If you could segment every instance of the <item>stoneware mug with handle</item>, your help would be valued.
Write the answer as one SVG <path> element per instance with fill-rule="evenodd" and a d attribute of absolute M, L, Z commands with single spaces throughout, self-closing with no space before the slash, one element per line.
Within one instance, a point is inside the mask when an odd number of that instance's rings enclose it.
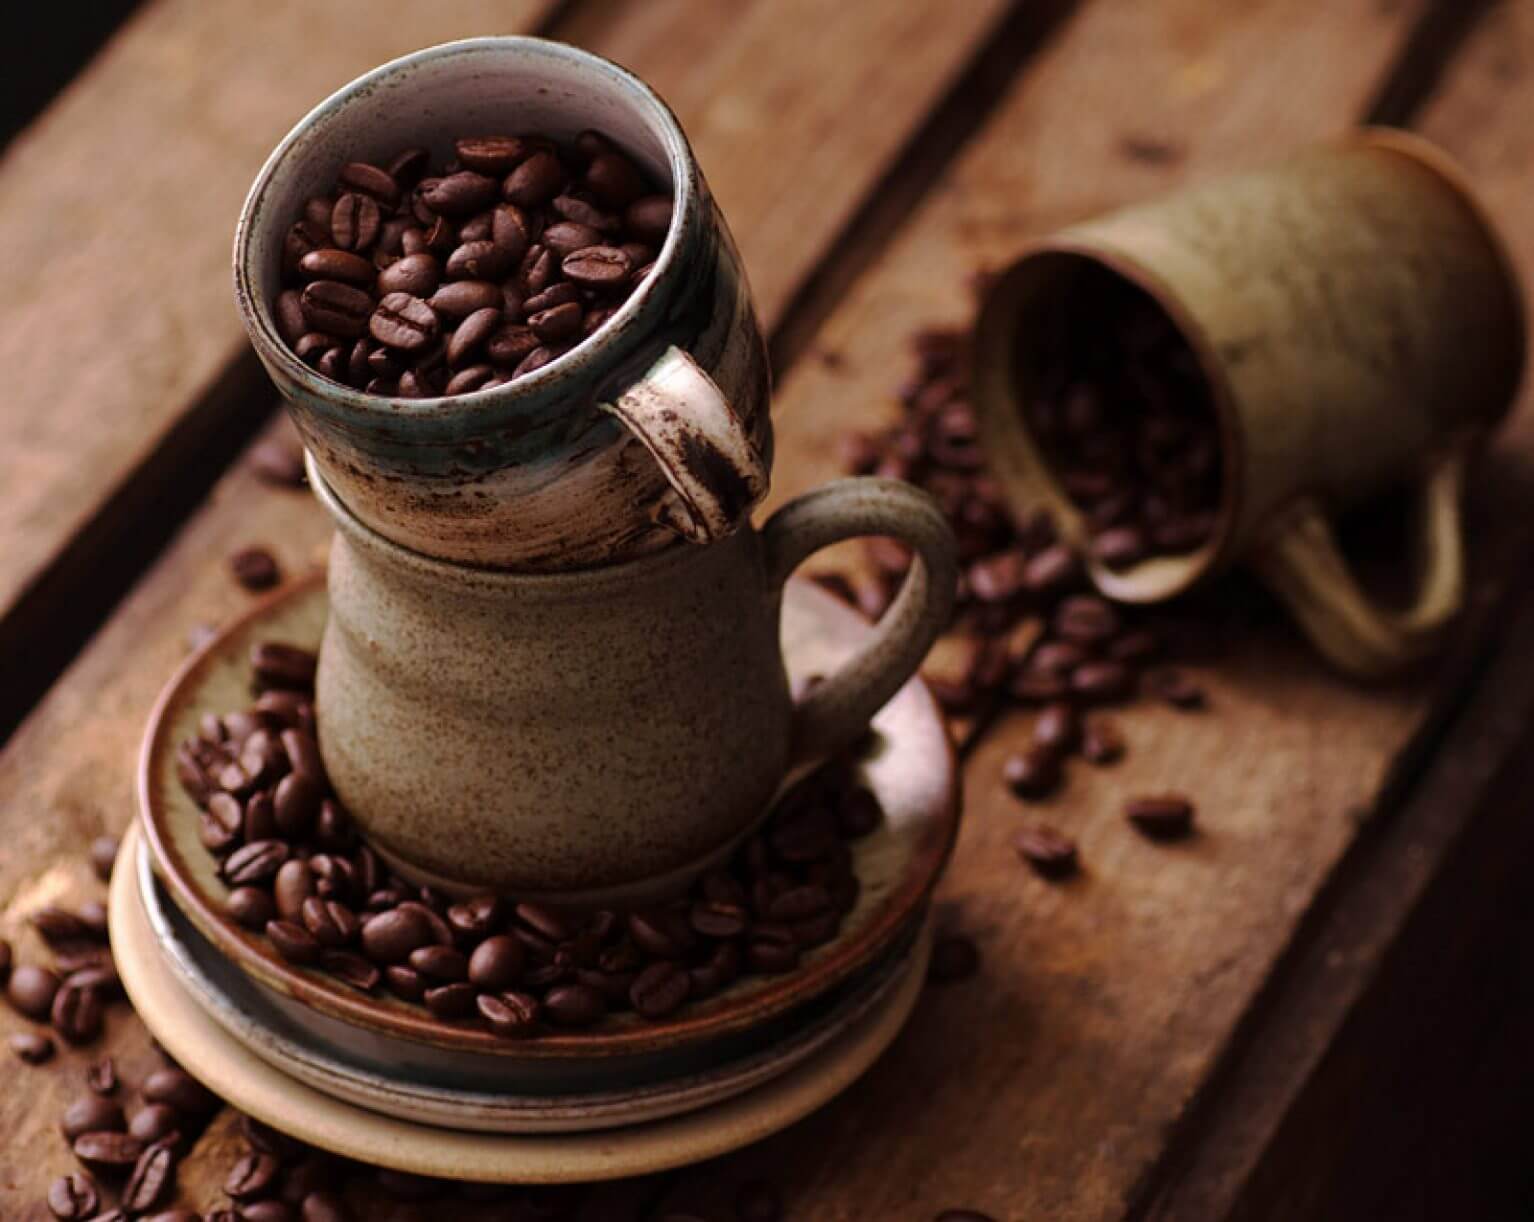
<path fill-rule="evenodd" d="M 1167 599 L 1237 562 L 1246 562 L 1274 590 L 1324 657 L 1349 674 L 1373 679 L 1402 670 L 1438 645 L 1464 598 L 1464 565 L 1460 496 L 1467 461 L 1512 405 L 1524 360 L 1524 316 L 1518 283 L 1501 242 L 1455 166 L 1433 146 L 1403 132 L 1371 129 L 1301 153 L 1270 167 L 1219 179 L 1064 229 L 1030 246 L 989 285 L 976 328 L 973 390 L 994 471 L 1019 509 L 1047 501 L 1070 539 L 1086 543 L 1087 525 L 1031 437 L 1023 405 L 1039 383 L 1040 342 L 1063 300 L 1103 275 L 1129 282 L 1150 296 L 1187 341 L 1208 385 L 1219 423 L 1224 481 L 1215 530 L 1206 544 L 1187 554 L 1154 556 L 1121 571 L 1091 561 L 1091 578 L 1106 595 L 1131 603 Z M 1420 577 L 1409 606 L 1384 608 L 1355 579 L 1332 533 L 1332 516 L 1402 480 L 1420 488 L 1414 560 Z"/>
<path fill-rule="evenodd" d="M 386 537 L 423 554 L 474 565 L 529 571 L 571 570 L 654 553 L 682 537 L 696 541 L 721 537 L 765 492 L 772 451 L 767 358 L 740 258 L 674 115 L 650 88 L 619 66 L 575 47 L 534 38 L 496 36 L 436 46 L 385 64 L 347 85 L 304 117 L 274 150 L 252 186 L 238 223 L 234 254 L 236 299 L 253 345 L 332 490 L 360 520 Z M 282 341 L 274 319 L 285 238 L 310 197 L 327 193 L 348 160 L 386 162 L 405 147 L 424 147 L 443 165 L 459 136 L 534 132 L 567 142 L 591 128 L 614 140 L 674 202 L 671 224 L 652 271 L 601 329 L 561 357 L 498 388 L 450 398 L 386 398 L 341 385 L 312 370 Z"/>
<path fill-rule="evenodd" d="M 369 528 L 341 502 L 310 455 L 310 479 L 338 526 L 329 564 L 330 612 L 320 652 L 316 691 L 320 742 L 332 784 L 377 851 L 405 875 L 452 893 L 487 888 L 561 905 L 631 905 L 674 894 L 697 873 L 720 861 L 761 821 L 776 790 L 797 769 L 851 744 L 916 668 L 951 611 L 957 574 L 952 534 L 935 502 L 906 483 L 871 478 L 836 481 L 788 503 L 757 529 L 748 522 L 715 543 L 685 543 L 625 562 L 570 573 L 518 574 L 447 563 L 404 548 Z M 895 536 L 911 546 L 915 559 L 902 588 L 861 651 L 794 702 L 785 676 L 778 625 L 783 582 L 807 554 L 859 534 Z"/>

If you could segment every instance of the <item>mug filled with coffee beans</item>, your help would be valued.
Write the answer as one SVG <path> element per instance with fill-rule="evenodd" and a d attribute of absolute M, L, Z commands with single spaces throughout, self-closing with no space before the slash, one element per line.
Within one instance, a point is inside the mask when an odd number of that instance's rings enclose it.
<path fill-rule="evenodd" d="M 328 570 L 329 616 L 316 672 L 316 727 L 330 783 L 374 848 L 403 876 L 450 891 L 485 887 L 563 904 L 626 903 L 679 890 L 760 824 L 785 780 L 851 744 L 915 669 L 947 619 L 957 580 L 952 533 L 928 496 L 896 481 L 845 480 L 798 498 L 756 530 L 749 512 L 766 491 L 772 446 L 765 353 L 740 261 L 676 120 L 653 92 L 618 66 L 568 46 L 527 38 L 489 38 L 435 47 L 384 66 L 346 87 L 303 120 L 262 169 L 240 220 L 235 253 L 237 297 L 258 353 L 285 396 L 308 449 L 310 482 L 339 527 Z M 895 537 L 916 557 L 902 590 L 860 651 L 796 702 L 787 687 L 778 622 L 783 582 L 810 552 L 858 534 Z"/>
<path fill-rule="evenodd" d="M 414 550 L 450 561 L 523 571 L 573 570 L 662 550 L 679 536 L 702 542 L 726 535 L 765 491 L 772 450 L 767 359 L 740 259 L 675 118 L 655 93 L 621 67 L 573 47 L 532 38 L 479 38 L 423 50 L 369 72 L 319 105 L 282 141 L 259 173 L 238 222 L 234 259 L 237 301 L 255 350 L 285 398 L 305 443 L 338 496 L 371 528 Z"/>
<path fill-rule="evenodd" d="M 1033 244 L 988 285 L 975 332 L 973 393 L 998 478 L 1018 506 L 1048 502 L 1103 593 L 1129 603 L 1167 599 L 1237 562 L 1246 562 L 1275 591 L 1325 658 L 1347 673 L 1372 678 L 1397 672 L 1436 647 L 1464 598 L 1460 497 L 1467 461 L 1510 408 L 1525 358 L 1521 292 L 1503 245 L 1454 166 L 1433 145 L 1404 133 L 1374 129 L 1300 154 L 1276 166 L 1209 183 L 1071 227 Z M 1406 607 L 1384 607 L 1354 577 L 1330 525 L 1338 513 L 1403 481 L 1418 485 L 1420 519 L 1414 538 L 1418 586 Z"/>

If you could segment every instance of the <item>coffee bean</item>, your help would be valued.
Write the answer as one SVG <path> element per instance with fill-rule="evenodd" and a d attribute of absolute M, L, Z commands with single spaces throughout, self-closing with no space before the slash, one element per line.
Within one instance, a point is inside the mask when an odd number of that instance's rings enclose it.
<path fill-rule="evenodd" d="M 539 338 L 546 342 L 555 342 L 574 337 L 580 333 L 583 313 L 579 304 L 570 302 L 530 315 L 527 323 Z"/>
<path fill-rule="evenodd" d="M 507 202 L 526 208 L 539 206 L 547 203 L 560 193 L 565 183 L 565 172 L 557 157 L 548 151 L 537 151 L 526 159 L 507 176 L 502 187 L 502 195 Z"/>
<path fill-rule="evenodd" d="M 28 920 L 50 946 L 56 946 L 74 941 L 92 940 L 96 935 L 77 914 L 55 905 L 50 905 L 33 912 Z"/>
<path fill-rule="evenodd" d="M 504 307 L 504 301 L 500 288 L 488 280 L 464 279 L 442 284 L 429 299 L 429 306 L 432 311 L 450 320 L 462 320 L 482 309 Z"/>
<path fill-rule="evenodd" d="M 1083 575 L 1080 562 L 1074 551 L 1063 543 L 1051 546 L 1031 557 L 1023 571 L 1022 582 L 1025 589 L 1036 595 L 1047 595 L 1059 593 L 1079 583 Z"/>
<path fill-rule="evenodd" d="M 979 949 L 970 938 L 959 934 L 940 935 L 934 942 L 928 972 L 928 980 L 939 985 L 967 980 L 978 972 L 980 961 Z"/>
<path fill-rule="evenodd" d="M 550 1021 L 559 1026 L 577 1028 L 590 1026 L 600 1020 L 607 1012 L 607 1003 L 603 994 L 587 985 L 576 983 L 555 986 L 543 997 L 543 1008 Z"/>
<path fill-rule="evenodd" d="M 468 980 L 468 959 L 462 952 L 452 947 L 433 944 L 417 948 L 411 952 L 408 960 L 409 966 L 430 980 L 447 983 L 456 983 Z"/>
<path fill-rule="evenodd" d="M 1134 674 L 1125 664 L 1112 661 L 1087 662 L 1073 670 L 1070 679 L 1070 689 L 1075 696 L 1090 703 L 1113 703 L 1125 701 L 1132 696 L 1134 688 Z"/>
<path fill-rule="evenodd" d="M 240 1208 L 239 1215 L 240 1222 L 299 1222 L 298 1215 L 293 1206 L 282 1200 L 268 1199 L 244 1205 Z M 389 1215 L 391 1222 L 404 1222 L 400 1215 L 396 1212 Z"/>
<path fill-rule="evenodd" d="M 513 992 L 503 992 L 498 994 L 482 993 L 475 999 L 478 1011 L 495 1034 L 511 1038 L 525 1038 L 536 1030 L 541 1009 L 538 1000 L 527 993 Z"/>
<path fill-rule="evenodd" d="M 1137 829 L 1149 838 L 1161 840 L 1171 840 L 1183 838 L 1192 834 L 1195 811 L 1192 804 L 1185 796 L 1173 794 L 1131 798 L 1125 805 L 1126 816 Z"/>
<path fill-rule="evenodd" d="M 458 139 L 453 146 L 458 158 L 467 169 L 490 175 L 505 175 L 535 151 L 528 142 L 517 136 L 484 136 Z"/>
<path fill-rule="evenodd" d="M 427 982 L 415 970 L 401 966 L 389 966 L 383 973 L 384 982 L 395 995 L 405 1000 L 419 1002 L 424 998 Z"/>
<path fill-rule="evenodd" d="M 791 930 L 782 925 L 763 922 L 756 925 L 751 929 L 747 938 L 745 952 L 746 963 L 754 971 L 764 974 L 781 974 L 791 971 L 799 965 L 800 947 Z"/>
<path fill-rule="evenodd" d="M 107 1056 L 91 1064 L 87 1069 L 85 1077 L 88 1088 L 97 1095 L 108 1096 L 115 1092 L 118 1084 L 115 1063 L 111 1057 Z"/>
<path fill-rule="evenodd" d="M 431 925 L 420 909 L 401 907 L 370 917 L 361 927 L 362 951 L 377 964 L 390 965 L 403 963 L 413 950 L 436 941 Z"/>
<path fill-rule="evenodd" d="M 104 1020 L 104 1007 L 100 993 L 94 988 L 65 983 L 56 993 L 51 1009 L 51 1021 L 54 1028 L 69 1044 L 79 1045 L 88 1043 L 100 1034 Z"/>
<path fill-rule="evenodd" d="M 285 776 L 278 782 L 273 799 L 274 815 L 278 832 L 285 838 L 300 839 L 310 830 L 318 813 L 324 794 L 320 784 L 310 777 L 295 772 Z"/>
<path fill-rule="evenodd" d="M 181 1134 L 183 1121 L 174 1106 L 164 1103 L 150 1103 L 136 1111 L 128 1125 L 128 1133 L 145 1145 L 166 1141 Z"/>
<path fill-rule="evenodd" d="M 318 279 L 305 286 L 301 295 L 301 305 L 305 319 L 312 329 L 335 336 L 357 338 L 365 333 L 373 307 L 369 293 L 353 284 L 335 279 Z M 371 267 L 359 260 L 367 269 L 371 279 Z"/>
<path fill-rule="evenodd" d="M 127 1133 L 112 1131 L 83 1133 L 72 1141 L 71 1147 L 76 1159 L 92 1171 L 107 1176 L 127 1174 L 134 1166 L 146 1147 L 143 1142 Z"/>
<path fill-rule="evenodd" d="M 60 982 L 58 975 L 46 968 L 33 964 L 22 964 L 14 968 L 7 986 L 7 996 L 12 1006 L 24 1016 L 36 1020 L 46 1020 L 50 1013 Z"/>
<path fill-rule="evenodd" d="M 308 1193 L 303 1199 L 301 1209 L 302 1222 L 352 1222 L 353 1216 L 340 1196 L 333 1192 L 322 1190 Z"/>
<path fill-rule="evenodd" d="M 317 656 L 314 652 L 278 642 L 262 641 L 252 648 L 250 660 L 257 682 L 261 687 L 300 690 L 312 689 L 317 665 Z"/>
<path fill-rule="evenodd" d="M 503 324 L 488 339 L 486 349 L 491 361 L 503 367 L 517 367 L 542 345 L 542 341 L 529 326 L 517 324 Z"/>
<path fill-rule="evenodd" d="M 501 991 L 513 985 L 521 977 L 526 953 L 521 942 L 509 935 L 497 935 L 486 939 L 475 948 L 469 959 L 467 970 L 469 980 L 479 988 L 490 991 Z"/>
<path fill-rule="evenodd" d="M 380 986 L 384 977 L 378 967 L 360 955 L 348 950 L 325 949 L 320 956 L 319 967 L 338 978 L 343 983 L 362 992 L 372 992 Z"/>
<path fill-rule="evenodd" d="M 1078 853 L 1075 841 L 1046 824 L 1032 824 L 1019 829 L 1013 836 L 1013 847 L 1020 857 L 1043 877 L 1051 879 L 1064 878 L 1076 872 L 1078 865 Z"/>
<path fill-rule="evenodd" d="M 1141 528 L 1133 525 L 1125 525 L 1102 530 L 1092 538 L 1091 553 L 1096 560 L 1112 570 L 1123 570 L 1135 566 L 1150 553 L 1150 542 Z"/>
<path fill-rule="evenodd" d="M 122 1207 L 131 1214 L 141 1214 L 152 1210 L 168 1196 L 174 1184 L 175 1152 L 169 1145 L 157 1143 L 146 1148 L 139 1157 L 123 1191 Z"/>
<path fill-rule="evenodd" d="M 497 192 L 496 180 L 485 175 L 466 170 L 424 183 L 420 187 L 421 198 L 432 211 L 446 217 L 465 217 L 488 207 L 495 199 Z"/>
<path fill-rule="evenodd" d="M 469 393 L 486 387 L 495 377 L 495 370 L 489 363 L 483 363 L 466 367 L 454 374 L 447 383 L 443 393 L 447 395 L 457 395 Z"/>
<path fill-rule="evenodd" d="M 72 1222 L 93 1218 L 100 1208 L 100 1196 L 94 1183 L 84 1174 L 72 1173 L 53 1180 L 48 1190 L 46 1203 L 53 1216 L 63 1222 Z"/>
<path fill-rule="evenodd" d="M 50 1037 L 31 1031 L 15 1033 L 9 1037 L 9 1045 L 13 1053 L 23 1062 L 34 1065 L 46 1062 L 54 1055 L 55 1045 Z"/>
<path fill-rule="evenodd" d="M 439 329 L 437 315 L 427 301 L 403 292 L 392 292 L 383 297 L 367 321 L 367 329 L 374 339 L 401 352 L 415 352 L 424 349 L 436 339 Z"/>
<path fill-rule="evenodd" d="M 1054 631 L 1060 638 L 1090 647 L 1102 644 L 1119 632 L 1119 617 L 1111 605 L 1099 596 L 1083 594 L 1071 597 L 1062 601 L 1056 610 L 1053 622 Z"/>
<path fill-rule="evenodd" d="M 497 245 L 490 239 L 474 241 L 466 241 L 453 250 L 446 261 L 446 273 L 449 278 L 455 280 L 477 280 L 490 281 L 502 279 L 512 271 L 517 261 L 512 258 L 506 248 Z"/>
<path fill-rule="evenodd" d="M 634 981 L 629 992 L 629 999 L 635 1010 L 645 1018 L 656 1020 L 667 1016 L 679 1008 L 687 999 L 691 984 L 688 972 L 674 962 L 663 961 L 652 964 L 643 970 Z"/>
<path fill-rule="evenodd" d="M 377 280 L 377 291 L 384 296 L 402 294 L 418 299 L 426 299 L 436 292 L 441 280 L 441 266 L 436 257 L 427 251 L 422 251 L 412 254 L 407 254 L 379 273 Z"/>
<path fill-rule="evenodd" d="M 1144 687 L 1153 695 L 1170 705 L 1184 709 L 1198 709 L 1204 707 L 1205 701 L 1204 689 L 1182 672 L 1166 666 L 1149 672 L 1144 676 Z"/>
<path fill-rule="evenodd" d="M 277 584 L 281 576 L 276 560 L 268 550 L 258 545 L 235 551 L 229 558 L 229 566 L 237 582 L 248 591 L 259 591 L 269 589 Z"/>
<path fill-rule="evenodd" d="M 332 248 L 323 248 L 306 254 L 300 261 L 299 269 L 306 277 L 318 281 L 334 281 L 359 286 L 365 289 L 373 283 L 374 269 L 370 261 L 349 251 Z"/>
<path fill-rule="evenodd" d="M 473 985 L 462 982 L 427 988 L 424 994 L 424 1003 L 433 1016 L 442 1019 L 453 1019 L 465 1017 L 474 1011 L 477 993 Z"/>
<path fill-rule="evenodd" d="M 400 192 L 396 174 L 383 170 L 373 164 L 362 162 L 349 162 L 341 167 L 338 176 L 340 183 L 366 194 L 390 209 L 399 202 Z M 422 150 L 408 150 L 396 160 L 395 169 L 413 166 L 417 160 L 424 159 L 425 155 Z"/>
<path fill-rule="evenodd" d="M 596 288 L 612 288 L 622 284 L 629 279 L 633 269 L 628 257 L 620 248 L 603 245 L 592 245 L 576 251 L 564 257 L 560 265 L 563 274 L 578 285 Z"/>
<path fill-rule="evenodd" d="M 300 918 L 304 927 L 323 948 L 334 950 L 343 949 L 357 937 L 360 926 L 357 917 L 342 903 L 312 895 L 301 904 Z"/>
<path fill-rule="evenodd" d="M 749 916 L 743 904 L 726 901 L 704 900 L 692 905 L 689 912 L 689 920 L 694 930 L 707 937 L 721 939 L 737 937 L 744 933 L 749 922 Z"/>
<path fill-rule="evenodd" d="M 1059 786 L 1062 776 L 1060 752 L 1055 748 L 1036 744 L 1025 751 L 1008 756 L 1003 768 L 1003 779 L 1010 789 L 1020 797 L 1035 799 L 1047 797 Z"/>
<path fill-rule="evenodd" d="M 316 964 L 320 958 L 322 948 L 320 943 L 303 925 L 287 920 L 268 921 L 264 929 L 265 934 L 282 957 L 290 963 L 303 966 Z"/>
<path fill-rule="evenodd" d="M 127 1125 L 126 1117 L 120 1105 L 111 1099 L 92 1094 L 81 1097 L 67 1107 L 60 1121 L 60 1128 L 66 1138 L 71 1142 L 83 1133 L 97 1131 L 126 1131 Z"/>
<path fill-rule="evenodd" d="M 222 872 L 225 879 L 230 885 L 236 887 L 254 884 L 273 878 L 289 857 L 290 849 L 285 842 L 275 839 L 264 839 L 247 843 L 232 853 L 224 862 Z"/>
<path fill-rule="evenodd" d="M 345 251 L 365 251 L 374 244 L 378 237 L 382 222 L 382 216 L 377 202 L 372 196 L 358 192 L 347 192 L 338 197 L 331 214 L 331 230 L 336 246 Z M 370 275 L 359 283 L 367 284 L 372 280 Z"/>
<path fill-rule="evenodd" d="M 93 871 L 99 880 L 106 882 L 110 880 L 120 845 L 118 837 L 111 835 L 101 835 L 92 840 L 89 850 L 89 856 Z"/>
<path fill-rule="evenodd" d="M 223 1189 L 226 1194 L 237 1201 L 249 1202 L 267 1195 L 274 1187 L 281 1170 L 281 1163 L 270 1154 L 258 1151 L 251 1151 L 242 1156 L 231 1169 L 225 1179 Z"/>
<path fill-rule="evenodd" d="M 1033 727 L 1033 738 L 1036 745 L 1059 755 L 1068 754 L 1079 745 L 1081 737 L 1081 722 L 1073 706 L 1065 702 L 1055 702 L 1044 707 L 1035 719 Z"/>

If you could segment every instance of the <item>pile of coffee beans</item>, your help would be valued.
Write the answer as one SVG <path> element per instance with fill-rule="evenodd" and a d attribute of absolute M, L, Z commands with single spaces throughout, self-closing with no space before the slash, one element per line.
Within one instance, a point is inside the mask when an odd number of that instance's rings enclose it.
<path fill-rule="evenodd" d="M 614 1012 L 632 1010 L 647 1021 L 665 1019 L 688 1002 L 715 994 L 743 975 L 794 971 L 805 952 L 833 940 L 860 893 L 849 843 L 881 826 L 883 811 L 844 761 L 827 767 L 786 795 L 764 830 L 749 839 L 728 867 L 702 877 L 686 898 L 645 911 L 571 913 L 487 893 L 458 903 L 396 877 L 359 838 L 351 820 L 332 792 L 318 751 L 312 695 L 316 656 L 292 645 L 270 642 L 256 645 L 251 660 L 258 697 L 249 709 L 208 717 L 176 753 L 180 780 L 200 809 L 200 836 L 228 887 L 229 919 L 264 934 L 286 961 L 328 973 L 365 994 L 385 990 L 445 1020 L 472 1022 L 506 1037 L 527 1037 L 549 1028 L 590 1028 Z"/>
<path fill-rule="evenodd" d="M 1087 273 L 1056 328 L 1048 336 L 1027 336 L 1027 382 L 1035 392 L 1025 406 L 1027 423 L 1063 490 L 1081 510 L 1090 529 L 1092 557 L 1110 569 L 1126 569 L 1153 555 L 1186 554 L 1205 544 L 1213 534 L 1221 492 L 1221 449 L 1218 425 L 1207 382 L 1186 339 L 1148 294 L 1113 275 L 1094 269 Z"/>
<path fill-rule="evenodd" d="M 973 718 L 980 725 L 1008 704 L 1036 708 L 1030 745 L 1005 760 L 1004 780 L 1019 797 L 1034 802 L 1050 797 L 1060 786 L 1068 759 L 1076 755 L 1095 765 L 1112 765 L 1126 753 L 1125 735 L 1102 710 L 1148 697 L 1187 711 L 1204 706 L 1204 692 L 1189 676 L 1164 662 L 1170 642 L 1145 611 L 1115 606 L 1092 591 L 1080 556 L 1060 537 L 1053 518 L 1043 507 L 1019 518 L 988 471 L 967 382 L 969 331 L 961 328 L 926 328 L 911 337 L 916 373 L 897 391 L 903 418 L 878 434 L 854 433 L 842 438 L 843 463 L 849 473 L 878 475 L 913 482 L 935 496 L 954 530 L 963 567 L 951 629 L 934 654 L 948 660 L 939 671 L 930 662 L 924 675 L 943 708 L 952 715 Z M 882 614 L 911 560 L 907 549 L 886 538 L 868 541 L 869 571 L 848 578 L 832 575 L 821 580 L 872 616 Z M 1037 822 L 1020 832 L 1013 844 L 1020 858 L 1047 878 L 1065 878 L 1078 868 L 1077 846 L 1067 834 Z"/>
<path fill-rule="evenodd" d="M 567 147 L 540 135 L 471 136 L 456 140 L 452 159 L 434 170 L 426 149 L 405 149 L 383 166 L 360 161 L 343 164 L 331 194 L 310 199 L 284 239 L 282 274 L 286 287 L 275 304 L 277 330 L 298 356 L 331 380 L 380 396 L 415 398 L 463 394 L 496 386 L 546 365 L 598 330 L 649 273 L 671 222 L 673 198 L 657 191 L 631 159 L 601 134 L 587 131 Z"/>

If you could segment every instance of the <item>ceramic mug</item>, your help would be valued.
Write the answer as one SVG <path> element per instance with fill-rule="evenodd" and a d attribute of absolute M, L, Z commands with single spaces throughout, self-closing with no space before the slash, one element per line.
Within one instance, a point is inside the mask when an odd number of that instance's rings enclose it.
<path fill-rule="evenodd" d="M 238 223 L 234 254 L 236 297 L 251 340 L 332 490 L 373 530 L 419 553 L 476 565 L 531 571 L 576 569 L 649 554 L 683 538 L 704 542 L 728 534 L 765 492 L 771 459 L 768 363 L 740 258 L 674 115 L 649 87 L 619 66 L 575 47 L 533 38 L 498 36 L 425 49 L 368 72 L 320 104 L 279 144 L 256 178 Z M 671 226 L 652 271 L 608 322 L 569 353 L 501 387 L 453 398 L 407 399 L 369 395 L 321 377 L 284 344 L 273 322 L 285 236 L 309 197 L 329 191 L 343 162 L 387 159 L 411 144 L 429 148 L 439 164 L 451 155 L 451 140 L 467 134 L 537 131 L 566 142 L 590 127 L 613 138 L 675 200 Z"/>
<path fill-rule="evenodd" d="M 1120 572 L 1091 561 L 1091 577 L 1104 594 L 1130 603 L 1166 599 L 1238 561 L 1249 563 L 1285 603 L 1323 655 L 1346 673 L 1369 678 L 1396 672 L 1436 646 L 1464 599 L 1460 496 L 1467 459 L 1510 409 L 1524 362 L 1524 317 L 1519 285 L 1504 247 L 1455 166 L 1433 145 L 1402 132 L 1371 129 L 1302 153 L 1272 167 L 1214 181 L 1064 229 L 1027 248 L 989 287 L 978 318 L 974 352 L 974 395 L 995 472 L 1018 508 L 1050 502 L 1068 538 L 1085 544 L 1087 525 L 1050 470 L 1021 409 L 1039 375 L 1043 336 L 1060 303 L 1092 277 L 1120 278 L 1149 294 L 1185 338 L 1203 371 L 1219 421 L 1225 482 L 1214 535 L 1195 553 L 1155 556 Z M 1403 479 L 1420 487 L 1419 585 L 1408 608 L 1384 609 L 1358 585 L 1334 539 L 1330 521 L 1337 512 Z"/>
<path fill-rule="evenodd" d="M 499 572 L 446 563 L 405 549 L 368 527 L 334 492 L 311 454 L 310 481 L 338 526 L 329 565 L 330 612 L 320 652 L 316 690 L 320 743 L 333 786 L 375 849 L 403 874 L 453 893 L 484 888 L 567 905 L 628 905 L 675 893 L 699 872 L 719 862 L 763 819 L 774 792 L 794 770 L 849 745 L 916 668 L 951 611 L 957 575 L 952 534 L 941 511 L 927 495 L 900 481 L 861 479 L 833 482 L 782 507 L 758 530 L 748 522 L 728 537 L 589 570 L 543 574 Z M 861 652 L 794 703 L 785 674 L 777 628 L 783 582 L 807 554 L 859 535 L 890 535 L 910 545 L 916 558 L 898 595 Z"/>

